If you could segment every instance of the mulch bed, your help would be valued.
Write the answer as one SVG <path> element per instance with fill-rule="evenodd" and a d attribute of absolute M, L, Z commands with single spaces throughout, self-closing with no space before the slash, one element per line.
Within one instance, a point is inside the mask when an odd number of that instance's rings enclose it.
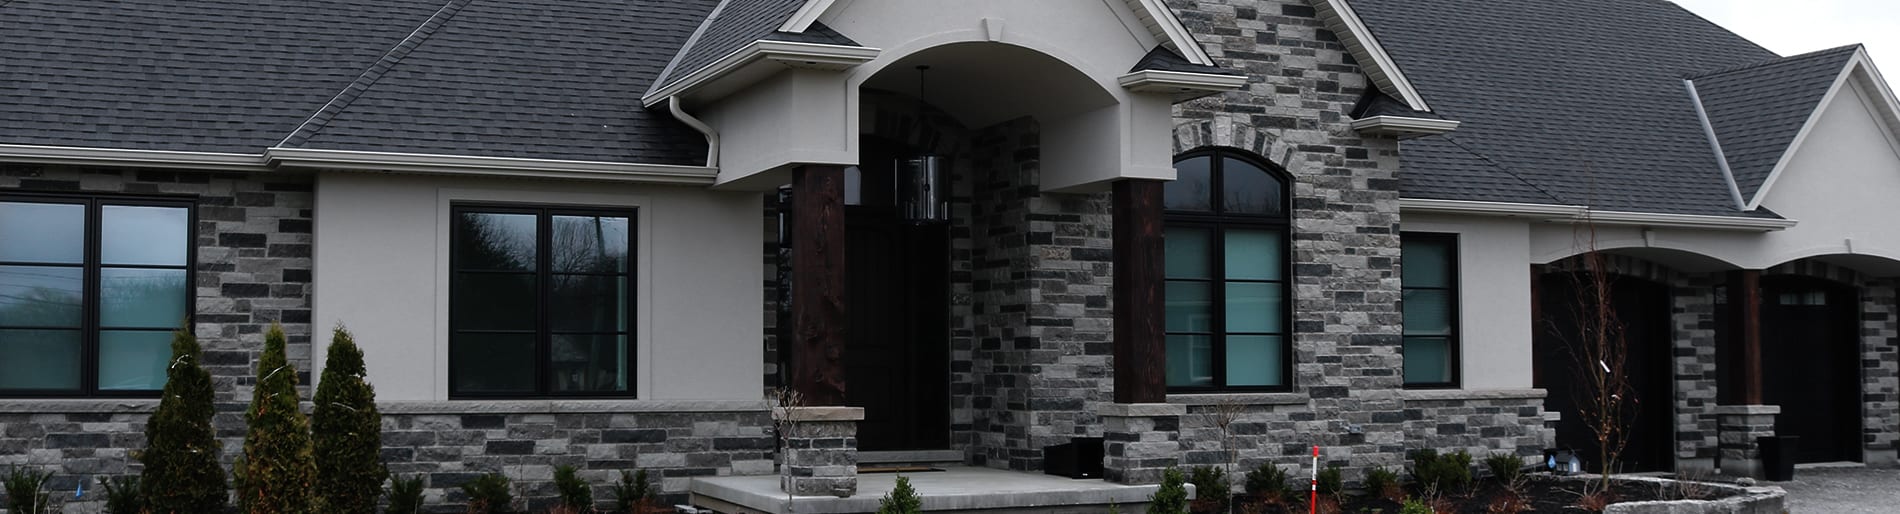
<path fill-rule="evenodd" d="M 1511 513 L 1534 514 L 1574 514 L 1592 510 L 1582 508 L 1584 480 L 1561 480 L 1545 475 L 1528 477 L 1516 494 L 1492 481 L 1480 482 L 1469 491 L 1439 495 L 1433 509 L 1439 514 L 1506 514 Z M 1322 494 L 1319 512 L 1326 514 L 1347 514 L 1370 513 L 1397 514 L 1401 509 L 1403 498 L 1424 498 L 1418 490 L 1391 493 L 1398 500 L 1378 495 L 1346 495 L 1335 499 Z M 1306 498 L 1303 494 L 1297 498 L 1281 501 L 1272 501 L 1236 494 L 1233 512 L 1237 514 L 1301 514 L 1309 512 Z M 1682 499 L 1679 492 L 1662 491 L 1654 484 L 1612 480 L 1612 503 Z M 1197 500 L 1191 506 L 1193 514 L 1228 514 L 1211 501 Z M 1711 491 L 1696 499 L 1712 500 L 1728 496 L 1732 493 Z"/>

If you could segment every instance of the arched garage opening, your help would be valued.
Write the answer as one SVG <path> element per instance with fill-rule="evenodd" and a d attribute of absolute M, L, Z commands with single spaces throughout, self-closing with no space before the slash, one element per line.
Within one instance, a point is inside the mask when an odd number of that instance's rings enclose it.
<path fill-rule="evenodd" d="M 1797 436 L 1798 463 L 1861 461 L 1861 391 L 1860 310 L 1858 290 L 1852 285 L 1811 276 L 1779 274 L 1764 276 L 1761 281 L 1762 387 L 1765 404 L 1781 406 L 1776 435 Z"/>
<path fill-rule="evenodd" d="M 1625 349 L 1622 366 L 1617 365 L 1634 395 L 1626 400 L 1621 422 L 1627 438 L 1621 452 L 1619 472 L 1668 471 L 1674 465 L 1673 382 L 1671 371 L 1673 336 L 1669 287 L 1660 282 L 1613 272 L 1607 273 L 1608 299 L 1600 299 L 1589 271 L 1561 268 L 1537 277 L 1540 325 L 1534 335 L 1534 385 L 1547 391 L 1545 411 L 1560 413 L 1555 435 L 1557 447 L 1579 450 L 1588 469 L 1601 472 L 1593 457 L 1601 447 L 1582 409 L 1591 403 L 1590 367 L 1612 365 L 1587 358 L 1582 346 L 1590 343 L 1599 300 L 1611 313 L 1608 337 L 1619 338 Z"/>

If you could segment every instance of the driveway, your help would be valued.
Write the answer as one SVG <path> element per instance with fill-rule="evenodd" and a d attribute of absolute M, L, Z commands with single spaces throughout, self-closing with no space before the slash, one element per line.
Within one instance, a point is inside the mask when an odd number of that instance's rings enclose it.
<path fill-rule="evenodd" d="M 1900 511 L 1900 469 L 1822 468 L 1796 470 L 1794 482 L 1764 484 L 1783 487 L 1788 493 L 1787 504 L 1789 512 L 1795 514 L 1821 513 L 1836 514 L 1882 514 Z"/>

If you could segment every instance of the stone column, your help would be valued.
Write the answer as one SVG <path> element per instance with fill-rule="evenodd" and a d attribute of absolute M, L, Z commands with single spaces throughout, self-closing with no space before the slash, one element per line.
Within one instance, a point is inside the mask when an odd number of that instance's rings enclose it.
<path fill-rule="evenodd" d="M 792 407 L 774 409 L 773 417 L 782 432 L 780 436 L 783 442 L 780 471 L 782 490 L 798 496 L 826 496 L 849 497 L 856 494 L 858 474 L 856 424 L 864 419 L 864 409 L 856 407 Z"/>
<path fill-rule="evenodd" d="M 1718 460 L 1722 474 L 1741 477 L 1763 478 L 1765 469 L 1757 438 L 1775 435 L 1775 420 L 1780 411 L 1780 406 L 1764 405 L 1724 405 L 1716 407 L 1715 412 L 1718 416 L 1719 448 Z"/>
<path fill-rule="evenodd" d="M 1186 405 L 1152 403 L 1146 404 L 1116 404 L 1104 404 L 1098 413 L 1104 425 L 1104 478 L 1111 482 L 1133 485 L 1160 483 L 1164 469 L 1178 465 L 1183 450 L 1180 440 L 1180 421 L 1187 412 Z"/>

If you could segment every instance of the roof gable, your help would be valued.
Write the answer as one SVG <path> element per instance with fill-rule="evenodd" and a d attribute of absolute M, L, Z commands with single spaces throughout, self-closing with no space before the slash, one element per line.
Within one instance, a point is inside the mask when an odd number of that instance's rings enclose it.
<path fill-rule="evenodd" d="M 1346 0 L 1317 0 L 1314 4 L 1315 11 L 1346 47 L 1349 53 L 1360 65 L 1362 72 L 1383 92 L 1401 100 L 1409 110 L 1427 112 L 1432 111 L 1424 97 L 1404 73 L 1400 66 L 1389 54 L 1371 29 Z"/>
<path fill-rule="evenodd" d="M 1686 79 L 1686 86 L 1706 117 L 1715 147 L 1732 177 L 1737 198 L 1755 199 L 1770 176 L 1781 164 L 1796 138 L 1819 112 L 1822 100 L 1831 94 L 1847 70 L 1846 65 L 1859 50 L 1857 45 L 1796 56 L 1771 60 L 1693 76 Z M 1748 206 L 1759 202 L 1737 202 Z"/>

